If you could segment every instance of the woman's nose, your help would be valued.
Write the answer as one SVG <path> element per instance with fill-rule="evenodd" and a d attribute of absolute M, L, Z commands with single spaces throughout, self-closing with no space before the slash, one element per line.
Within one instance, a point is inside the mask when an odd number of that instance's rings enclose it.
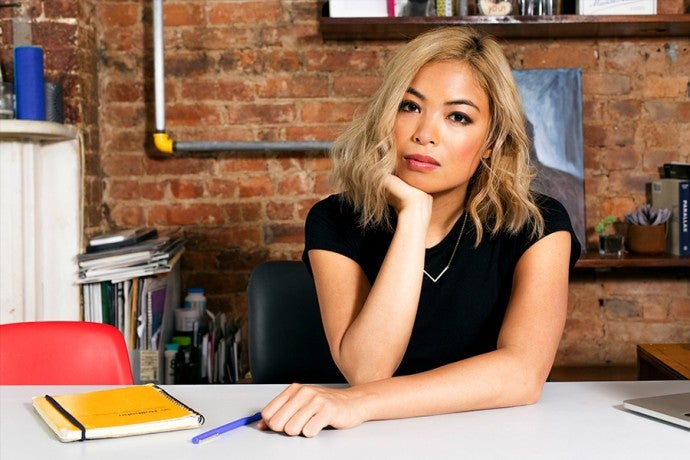
<path fill-rule="evenodd" d="M 433 121 L 428 118 L 430 117 L 423 117 L 420 121 L 414 134 L 414 138 L 415 142 L 421 145 L 429 144 L 438 145 L 437 133 Z"/>

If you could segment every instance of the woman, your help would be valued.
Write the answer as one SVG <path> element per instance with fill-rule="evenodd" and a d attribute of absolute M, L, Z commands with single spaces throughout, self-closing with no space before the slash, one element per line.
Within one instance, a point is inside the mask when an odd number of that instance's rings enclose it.
<path fill-rule="evenodd" d="M 356 119 L 332 148 L 334 179 L 343 192 L 317 203 L 307 216 L 304 260 L 314 277 L 325 330 L 333 358 L 351 387 L 338 389 L 292 384 L 264 408 L 260 427 L 294 435 L 315 436 L 323 427 L 348 428 L 368 420 L 389 419 L 536 403 L 554 360 L 566 317 L 569 271 L 581 251 L 562 204 L 529 189 L 533 173 L 529 165 L 529 148 L 520 98 L 507 61 L 496 41 L 467 28 L 446 28 L 427 33 L 406 44 L 388 66 L 381 87 L 373 97 L 366 114 Z"/>

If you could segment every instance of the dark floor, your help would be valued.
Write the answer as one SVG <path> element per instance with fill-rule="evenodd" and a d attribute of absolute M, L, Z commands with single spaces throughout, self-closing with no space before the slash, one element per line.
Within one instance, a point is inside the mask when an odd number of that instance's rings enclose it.
<path fill-rule="evenodd" d="M 576 367 L 553 367 L 550 378 L 551 381 L 625 381 L 638 379 L 638 372 L 636 366 L 580 366 Z"/>

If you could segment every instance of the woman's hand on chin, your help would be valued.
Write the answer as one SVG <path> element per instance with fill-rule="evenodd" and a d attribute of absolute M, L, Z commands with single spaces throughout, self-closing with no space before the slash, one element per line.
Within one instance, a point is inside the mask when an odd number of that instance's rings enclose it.
<path fill-rule="evenodd" d="M 384 186 L 387 192 L 387 199 L 389 204 L 394 207 L 399 214 L 408 209 L 415 208 L 421 212 L 426 214 L 430 214 L 432 206 L 433 198 L 428 194 L 408 184 L 398 177 L 390 173 L 384 180 Z"/>

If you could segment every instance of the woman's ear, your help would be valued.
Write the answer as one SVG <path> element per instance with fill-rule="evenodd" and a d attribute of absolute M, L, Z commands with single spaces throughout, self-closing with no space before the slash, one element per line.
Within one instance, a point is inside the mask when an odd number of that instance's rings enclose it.
<path fill-rule="evenodd" d="M 487 149 L 482 156 L 482 158 L 486 160 L 490 158 L 492 154 L 492 149 Z"/>

